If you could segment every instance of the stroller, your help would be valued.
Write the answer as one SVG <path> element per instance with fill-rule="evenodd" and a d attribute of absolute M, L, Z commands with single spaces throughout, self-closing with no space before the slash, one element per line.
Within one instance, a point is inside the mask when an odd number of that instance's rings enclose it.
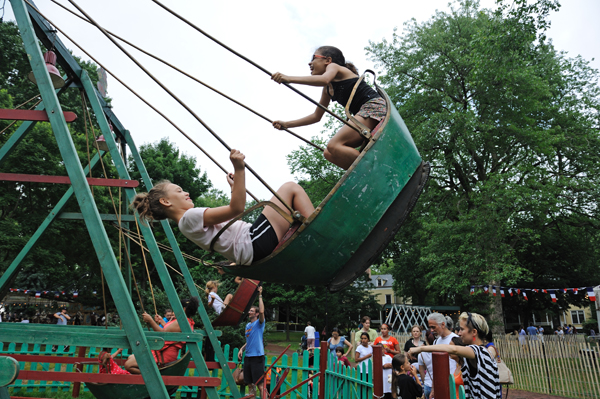
<path fill-rule="evenodd" d="M 301 339 L 301 341 L 299 344 L 299 348 L 297 349 L 297 353 L 301 355 L 302 355 L 304 351 L 308 349 L 307 339 L 307 335 L 305 334 L 304 334 Z"/>

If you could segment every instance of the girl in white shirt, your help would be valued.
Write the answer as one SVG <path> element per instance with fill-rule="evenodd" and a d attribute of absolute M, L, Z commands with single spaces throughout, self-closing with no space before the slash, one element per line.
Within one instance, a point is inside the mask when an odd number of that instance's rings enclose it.
<path fill-rule="evenodd" d="M 217 315 L 221 314 L 224 309 L 230 302 L 233 297 L 234 296 L 230 293 L 226 295 L 225 300 L 222 300 L 217 293 L 219 281 L 207 281 L 205 291 L 208 296 L 208 305 L 213 307 Z M 235 282 L 239 285 L 242 281 L 242 277 L 236 277 Z"/>
<path fill-rule="evenodd" d="M 195 208 L 191 198 L 181 187 L 168 181 L 159 182 L 147 193 L 138 194 L 131 205 L 139 214 L 141 219 L 152 220 L 170 219 L 178 223 L 179 230 L 189 239 L 205 250 L 209 250 L 211 241 L 227 222 L 243 213 L 246 203 L 244 154 L 237 150 L 231 150 L 230 159 L 234 168 L 234 173 L 226 176 L 232 189 L 230 205 L 213 208 Z M 238 220 L 223 232 L 214 245 L 214 250 L 239 265 L 249 265 L 269 255 L 275 248 L 289 228 L 288 222 L 272 208 L 267 206 L 253 224 Z M 315 211 L 312 203 L 303 189 L 297 183 L 289 182 L 280 187 L 277 194 L 296 211 L 306 218 Z M 270 201 L 286 211 L 285 206 L 274 196 Z"/>

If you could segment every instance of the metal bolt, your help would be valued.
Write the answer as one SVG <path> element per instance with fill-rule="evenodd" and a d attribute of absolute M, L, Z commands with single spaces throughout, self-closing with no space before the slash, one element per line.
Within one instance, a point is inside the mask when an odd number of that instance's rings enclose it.
<path fill-rule="evenodd" d="M 136 346 L 139 346 L 140 345 L 140 341 L 136 341 Z"/>

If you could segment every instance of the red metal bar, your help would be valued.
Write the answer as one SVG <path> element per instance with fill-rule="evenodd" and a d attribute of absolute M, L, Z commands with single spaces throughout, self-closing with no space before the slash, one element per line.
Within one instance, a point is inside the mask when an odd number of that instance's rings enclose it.
<path fill-rule="evenodd" d="M 39 183 L 66 184 L 71 184 L 70 178 L 66 176 L 34 175 L 26 174 L 4 173 L 0 173 L 0 181 L 34 182 Z M 129 187 L 134 188 L 139 186 L 139 182 L 135 180 L 112 179 L 100 178 L 87 178 L 88 184 L 92 186 L 121 187 Z"/>
<path fill-rule="evenodd" d="M 432 352 L 433 378 L 433 389 L 436 399 L 450 399 L 449 378 L 450 373 L 449 358 L 449 354 L 445 352 Z"/>
<path fill-rule="evenodd" d="M 383 397 L 383 358 L 382 360 L 383 353 L 383 349 L 381 345 L 374 345 L 373 348 L 372 366 L 373 368 L 373 395 L 376 397 Z M 436 397 L 437 399 L 437 392 Z"/>
<path fill-rule="evenodd" d="M 277 393 L 281 387 L 281 386 L 286 379 L 291 369 L 287 368 L 286 368 L 277 382 L 276 386 L 273 390 L 273 396 L 271 396 L 271 399 L 277 399 L 282 396 L 281 395 L 277 395 Z M 266 387 L 265 389 L 267 393 L 268 391 L 268 387 Z M 273 378 L 273 373 L 271 373 L 271 378 Z M 263 396 L 261 392 L 261 397 Z"/>
<path fill-rule="evenodd" d="M 10 109 L 0 109 L 0 120 L 9 120 L 32 121 L 49 121 L 49 119 L 46 110 L 32 110 Z M 77 115 L 72 112 L 63 112 L 64 117 L 67 123 L 73 122 L 77 119 Z"/>
<path fill-rule="evenodd" d="M 326 374 L 325 371 L 327 367 L 327 362 L 329 354 L 329 350 L 328 350 L 326 341 L 320 341 L 320 360 L 319 369 L 322 374 L 322 378 L 319 379 L 318 395 L 318 399 L 325 399 L 325 378 Z"/>
<path fill-rule="evenodd" d="M 74 398 L 78 398 L 79 397 L 81 384 L 80 382 L 75 382 L 73 385 L 72 397 Z M 78 356 L 84 358 L 85 356 L 86 351 L 87 347 L 78 347 Z M 82 372 L 83 370 L 83 366 L 81 363 L 76 365 L 76 372 Z"/>
<path fill-rule="evenodd" d="M 96 383 L 127 384 L 135 384 L 144 385 L 145 383 L 141 375 L 118 375 L 90 373 L 61 372 L 24 370 L 19 372 L 19 379 L 30 380 L 53 381 L 87 382 Z M 172 386 L 188 385 L 193 386 L 214 387 L 219 386 L 221 382 L 220 378 L 210 377 L 194 377 L 172 376 L 162 376 L 165 385 Z"/>
<path fill-rule="evenodd" d="M 324 373 L 320 372 L 319 372 L 305 380 L 301 382 L 287 391 L 279 395 L 279 394 L 272 398 L 273 399 L 278 399 L 282 397 L 284 397 L 291 392 L 295 390 L 301 386 L 307 383 L 313 379 L 319 377 L 323 375 L 324 377 Z"/>

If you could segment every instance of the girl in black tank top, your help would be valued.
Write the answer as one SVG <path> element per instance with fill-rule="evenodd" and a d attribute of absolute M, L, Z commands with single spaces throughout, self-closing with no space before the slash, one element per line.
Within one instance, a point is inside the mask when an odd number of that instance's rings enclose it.
<path fill-rule="evenodd" d="M 345 107 L 348 102 L 351 93 L 358 79 L 358 74 L 355 66 L 351 63 L 347 63 L 341 51 L 335 47 L 323 46 L 316 50 L 309 64 L 312 76 L 304 76 L 296 77 L 284 75 L 278 72 L 272 75 L 272 79 L 278 83 L 292 83 L 323 87 L 320 104 L 327 108 L 331 100 L 335 101 Z M 387 107 L 385 102 L 378 93 L 363 81 L 359 85 L 349 108 L 356 119 L 371 130 L 376 127 L 379 122 L 385 118 Z M 344 169 L 348 169 L 359 155 L 357 148 L 363 143 L 364 139 L 357 131 L 345 124 L 330 140 L 324 153 L 327 160 Z M 273 126 L 278 129 L 285 129 L 313 124 L 320 121 L 324 113 L 323 109 L 317 107 L 314 113 L 300 119 L 289 121 L 274 121 Z"/>

